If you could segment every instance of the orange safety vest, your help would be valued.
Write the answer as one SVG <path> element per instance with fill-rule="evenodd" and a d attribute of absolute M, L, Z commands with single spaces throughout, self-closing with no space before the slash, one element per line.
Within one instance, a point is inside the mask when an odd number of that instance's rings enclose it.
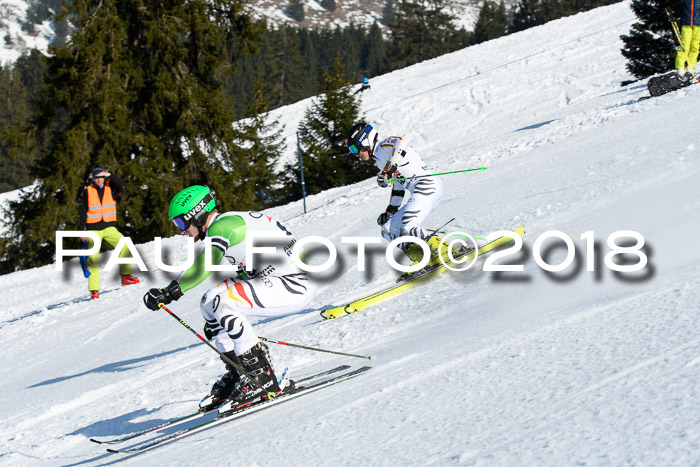
<path fill-rule="evenodd" d="M 106 222 L 116 222 L 117 218 L 117 212 L 116 203 L 112 195 L 112 192 L 110 186 L 106 184 L 104 190 L 103 199 L 100 201 L 97 189 L 92 185 L 87 186 L 88 200 L 88 206 L 86 223 L 91 224 L 99 222 L 103 220 Z"/>

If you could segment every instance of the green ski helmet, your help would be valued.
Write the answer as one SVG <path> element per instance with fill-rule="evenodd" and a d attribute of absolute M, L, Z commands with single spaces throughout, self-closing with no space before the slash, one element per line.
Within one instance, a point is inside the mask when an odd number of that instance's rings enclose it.
<path fill-rule="evenodd" d="M 194 185 L 183 190 L 177 193 L 172 199 L 169 206 L 169 218 L 181 232 L 187 230 L 192 223 L 200 229 L 205 224 L 209 214 L 215 207 L 216 203 L 213 192 L 207 186 Z"/>

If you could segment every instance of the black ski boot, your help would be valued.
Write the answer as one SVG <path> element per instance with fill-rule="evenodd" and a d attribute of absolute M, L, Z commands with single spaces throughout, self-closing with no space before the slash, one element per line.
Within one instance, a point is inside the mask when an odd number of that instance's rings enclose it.
<path fill-rule="evenodd" d="M 205 412 L 213 409 L 217 407 L 229 397 L 234 390 L 236 385 L 240 381 L 240 377 L 236 369 L 222 359 L 226 364 L 226 372 L 212 387 L 211 391 L 205 398 L 200 401 L 199 407 L 200 412 Z M 223 354 L 239 365 L 240 363 L 233 350 Z"/>
<path fill-rule="evenodd" d="M 240 380 L 226 402 L 219 407 L 219 412 L 224 413 L 262 397 L 268 397 L 271 393 L 275 395 L 282 391 L 282 389 L 287 387 L 286 381 L 282 383 L 282 388 L 280 387 L 272 365 L 267 346 L 263 343 L 259 343 L 239 357 L 242 368 L 251 376 L 256 380 L 258 384 L 253 383 L 246 375 L 240 375 Z"/>

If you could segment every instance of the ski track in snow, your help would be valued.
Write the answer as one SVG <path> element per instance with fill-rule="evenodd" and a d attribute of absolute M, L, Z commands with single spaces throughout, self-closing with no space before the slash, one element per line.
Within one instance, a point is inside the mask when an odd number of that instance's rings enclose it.
<path fill-rule="evenodd" d="M 365 113 L 383 135 L 404 135 L 435 172 L 487 166 L 488 170 L 444 176 L 445 194 L 426 227 L 437 227 L 455 216 L 448 228 L 482 237 L 494 231 L 525 225 L 524 249 L 500 261 L 524 266 L 522 273 L 483 272 L 485 259 L 480 257 L 470 271 L 444 274 L 389 301 L 341 319 L 324 322 L 318 312 L 381 288 L 399 275 L 384 260 L 384 246 L 368 249 L 366 273 L 357 271 L 355 249 L 340 243 L 341 236 L 378 236 L 375 220 L 387 202 L 388 192 L 377 187 L 373 179 L 308 197 L 305 216 L 300 201 L 268 211 L 299 237 L 322 235 L 337 245 L 341 262 L 319 279 L 319 291 L 309 310 L 280 319 L 252 319 L 264 338 L 376 357 L 369 373 L 299 399 L 186 438 L 138 456 L 111 455 L 88 439 L 113 437 L 148 428 L 191 411 L 224 369 L 218 357 L 166 313 L 145 310 L 141 298 L 149 287 L 166 285 L 174 275 L 151 269 L 138 285 L 120 288 L 118 274 L 101 271 L 103 292 L 98 302 L 87 301 L 86 282 L 75 259 L 62 274 L 52 265 L 0 277 L 1 394 L 0 465 L 276 465 L 631 465 L 697 465 L 700 448 L 700 312 L 700 251 L 691 242 L 700 225 L 697 185 L 699 173 L 697 124 L 687 113 L 700 103 L 700 86 L 648 100 L 644 82 L 619 87 L 627 78 L 619 35 L 628 33 L 634 18 L 628 1 L 559 20 L 372 79 L 372 89 L 362 94 Z M 604 265 L 609 234 L 631 229 L 644 235 L 648 266 L 637 274 L 615 274 Z M 366 361 L 269 344 L 276 365 L 299 377 L 344 363 L 360 366 Z M 561 273 L 547 273 L 533 260 L 535 239 L 553 229 L 570 236 L 575 246 L 575 262 Z M 174 312 L 197 331 L 203 326 L 198 302 L 206 287 L 201 286 L 171 305 Z M 310 99 L 275 111 L 286 130 L 289 160 L 296 158 L 294 132 Z M 549 241 L 541 249 L 549 264 L 559 264 L 567 255 L 561 242 Z M 164 239 L 174 262 L 185 262 L 184 238 Z M 146 265 L 153 265 L 153 242 L 138 246 Z M 595 252 L 589 252 L 581 234 L 593 231 Z M 589 254 L 594 260 L 594 271 L 586 271 Z"/>

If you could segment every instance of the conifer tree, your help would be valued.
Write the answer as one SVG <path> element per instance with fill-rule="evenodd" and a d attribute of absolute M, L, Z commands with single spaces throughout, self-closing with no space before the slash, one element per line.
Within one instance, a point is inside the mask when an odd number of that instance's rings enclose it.
<path fill-rule="evenodd" d="M 383 25 L 389 26 L 394 16 L 394 0 L 387 0 L 382 10 L 382 17 L 381 21 Z"/>
<path fill-rule="evenodd" d="M 206 184 L 215 190 L 225 209 L 229 203 L 245 210 L 245 204 L 237 202 L 239 192 L 246 193 L 247 162 L 233 142 L 236 137 L 232 105 L 223 97 L 221 81 L 224 73 L 233 66 L 241 54 L 249 51 L 258 32 L 240 0 L 199 0 L 159 2 L 140 2 L 75 0 L 66 4 L 65 16 L 74 22 L 77 30 L 65 47 L 54 46 L 49 57 L 47 87 L 40 100 L 40 107 L 28 129 L 47 141 L 31 171 L 40 182 L 12 206 L 11 228 L 5 240 L 5 264 L 14 269 L 43 265 L 53 260 L 56 230 L 75 230 L 80 222 L 75 200 L 93 166 L 100 166 L 119 174 L 129 184 L 118 205 L 121 230 L 136 242 L 148 241 L 157 235 L 176 233 L 167 218 L 167 208 L 170 198 L 179 190 L 193 184 Z M 64 115 L 66 124 L 58 129 L 54 123 Z"/>
<path fill-rule="evenodd" d="M 296 21 L 300 22 L 305 19 L 305 9 L 302 0 L 289 0 L 287 7 L 287 15 Z"/>
<path fill-rule="evenodd" d="M 19 74 L 22 81 L 27 91 L 28 96 L 27 105 L 31 115 L 36 111 L 36 101 L 35 97 L 41 94 L 46 76 L 47 68 L 47 61 L 45 56 L 34 48 L 30 53 L 20 56 L 15 63 L 15 68 Z"/>
<path fill-rule="evenodd" d="M 345 71 L 345 77 L 349 77 L 355 72 L 360 71 L 362 64 L 362 43 L 366 33 L 361 27 L 357 27 L 352 23 L 347 27 L 342 29 L 338 28 L 333 31 L 333 46 L 330 50 L 334 52 L 334 57 L 340 57 L 342 63 Z"/>
<path fill-rule="evenodd" d="M 453 17 L 446 10 L 446 0 L 401 0 L 395 5 L 394 14 L 390 27 L 390 39 L 387 52 L 388 58 L 393 68 L 402 68 L 455 50 L 466 45 L 462 42 L 463 36 L 452 23 Z"/>
<path fill-rule="evenodd" d="M 276 31 L 265 39 L 264 60 L 264 68 L 266 78 L 270 84 L 269 101 L 271 106 L 278 107 L 308 97 L 310 93 L 305 76 L 307 72 L 301 53 L 301 43 L 297 28 L 287 25 L 283 25 Z"/>
<path fill-rule="evenodd" d="M 375 21 L 370 28 L 362 52 L 362 66 L 363 74 L 369 76 L 377 76 L 387 71 L 386 44 L 383 38 L 381 30 Z"/>
<path fill-rule="evenodd" d="M 516 6 L 512 16 L 511 25 L 511 32 L 519 32 L 538 25 L 544 24 L 546 20 L 540 0 L 521 0 Z"/>
<path fill-rule="evenodd" d="M 337 6 L 335 0 L 321 0 L 321 6 L 325 9 L 332 12 L 336 10 Z"/>
<path fill-rule="evenodd" d="M 319 67 L 318 53 L 315 48 L 312 36 L 317 31 L 310 31 L 306 29 L 300 29 L 298 32 L 300 42 L 301 60 L 305 67 L 303 95 L 304 97 L 308 97 L 314 94 L 321 76 L 321 71 Z"/>
<path fill-rule="evenodd" d="M 237 144 L 241 151 L 245 151 L 249 166 L 248 192 L 240 194 L 248 199 L 251 209 L 261 210 L 276 204 L 280 196 L 278 192 L 281 178 L 276 169 L 277 163 L 285 148 L 285 144 L 281 136 L 284 127 L 279 128 L 279 120 L 268 121 L 269 102 L 265 96 L 269 94 L 268 85 L 262 74 L 258 74 L 253 95 L 248 105 L 248 118 L 237 123 L 236 127 L 239 132 Z"/>
<path fill-rule="evenodd" d="M 558 0 L 541 0 L 539 6 L 542 12 L 542 17 L 544 18 L 544 22 L 548 22 L 560 18 L 569 14 L 572 14 L 577 10 L 571 6 L 575 0 L 570 0 L 566 2 Z"/>
<path fill-rule="evenodd" d="M 508 18 L 506 14 L 505 7 L 502 2 L 498 5 L 490 0 L 486 0 L 481 9 L 475 25 L 472 37 L 472 43 L 476 44 L 507 35 L 508 23 Z"/>
<path fill-rule="evenodd" d="M 29 174 L 30 155 L 12 148 L 10 144 L 11 128 L 15 125 L 25 123 L 29 116 L 29 95 L 17 66 L 10 64 L 0 68 L 0 166 L 2 170 L 0 174 L 0 193 L 23 187 L 31 184 L 32 178 Z"/>
<path fill-rule="evenodd" d="M 31 165 L 36 157 L 39 141 L 23 130 L 36 108 L 35 96 L 42 94 L 44 77 L 46 70 L 46 60 L 42 53 L 34 50 L 28 54 L 20 56 L 13 65 L 8 65 L 3 71 L 0 85 L 3 102 L 0 108 L 6 111 L 0 119 L 0 165 L 3 169 L 0 173 L 0 191 L 6 191 L 24 187 L 33 183 L 34 179 L 30 172 Z M 5 215 L 3 219 L 11 219 L 11 215 Z M 59 118 L 55 126 L 62 125 Z"/>
<path fill-rule="evenodd" d="M 626 67 L 631 74 L 640 79 L 673 69 L 675 56 L 674 38 L 670 23 L 664 11 L 667 7 L 672 13 L 677 7 L 677 2 L 670 0 L 633 0 L 632 9 L 640 21 L 633 24 L 629 34 L 621 36 L 624 46 L 621 53 L 628 61 Z"/>
<path fill-rule="evenodd" d="M 360 98 L 352 94 L 350 82 L 344 78 L 344 66 L 338 57 L 334 63 L 332 70 L 324 74 L 321 89 L 322 94 L 315 100 L 307 111 L 299 127 L 307 194 L 314 194 L 330 188 L 342 186 L 362 180 L 376 174 L 376 168 L 370 164 L 364 164 L 356 157 L 352 156 L 344 145 L 345 136 L 350 127 L 362 119 L 360 112 Z M 299 199 L 301 195 L 299 165 L 296 163 L 287 165 L 285 173 L 285 185 L 290 199 Z"/>
<path fill-rule="evenodd" d="M 237 63 L 235 72 L 230 74 L 226 79 L 224 83 L 224 92 L 227 98 L 232 102 L 234 107 L 233 111 L 237 117 L 247 116 L 247 112 L 249 108 L 249 96 L 254 95 L 256 82 L 255 77 L 264 70 L 265 66 L 262 62 L 259 57 L 253 56 L 249 57 L 245 57 Z"/>

